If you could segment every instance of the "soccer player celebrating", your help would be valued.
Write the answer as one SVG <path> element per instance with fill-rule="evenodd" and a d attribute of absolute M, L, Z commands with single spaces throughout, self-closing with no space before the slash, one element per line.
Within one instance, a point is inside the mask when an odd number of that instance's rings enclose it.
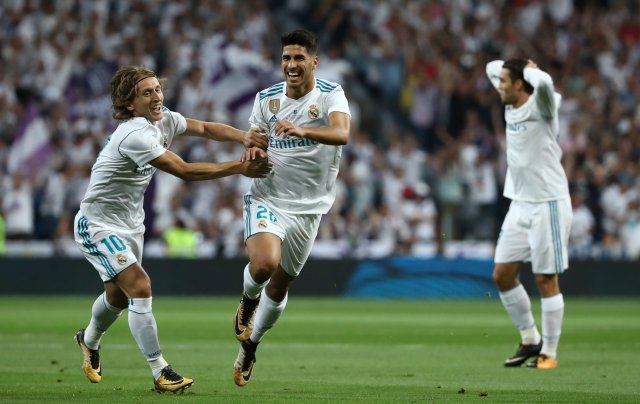
<path fill-rule="evenodd" d="M 266 178 L 255 179 L 249 192 L 244 197 L 245 240 L 250 262 L 244 269 L 243 294 L 235 316 L 235 336 L 242 343 L 234 367 L 234 381 L 240 387 L 249 382 L 254 366 L 256 349 L 265 334 L 277 322 L 287 303 L 288 290 L 299 274 L 308 257 L 317 234 L 322 214 L 326 214 L 334 202 L 336 191 L 335 186 L 342 146 L 347 144 L 350 130 L 350 113 L 347 100 L 339 84 L 314 77 L 318 64 L 317 37 L 307 30 L 296 30 L 282 35 L 281 40 L 282 49 L 281 66 L 285 80 L 260 92 L 256 96 L 250 120 L 251 127 L 263 130 L 269 138 L 268 153 L 274 169 Z M 247 150 L 246 157 L 252 158 L 252 150 Z"/>
<path fill-rule="evenodd" d="M 126 307 L 131 332 L 151 368 L 156 391 L 179 392 L 192 385 L 194 380 L 177 375 L 164 358 L 158 340 L 156 323 L 152 310 L 151 282 L 141 263 L 143 247 L 144 221 L 143 201 L 145 191 L 156 169 L 160 169 L 185 180 L 208 180 L 236 174 L 257 178 L 266 176 L 270 170 L 265 151 L 267 144 L 263 136 L 255 131 L 244 132 L 223 124 L 187 119 L 180 114 L 169 110 L 163 106 L 162 82 L 151 69 L 137 66 L 127 66 L 118 70 L 111 80 L 111 91 L 113 118 L 121 122 L 108 139 L 93 166 L 89 185 L 74 222 L 75 240 L 89 262 L 95 267 L 104 283 L 105 291 L 94 301 L 91 319 L 87 327 L 77 332 L 75 338 L 83 353 L 83 371 L 92 383 L 101 382 L 101 368 L 99 352 L 101 338 Z M 248 147 L 255 147 L 261 159 L 216 163 L 187 163 L 168 149 L 174 138 L 183 134 L 192 135 L 219 141 L 238 141 Z"/>
<path fill-rule="evenodd" d="M 521 366 L 528 358 L 535 357 L 527 366 L 548 369 L 557 367 L 557 352 L 564 312 L 564 303 L 558 281 L 558 275 L 568 268 L 568 241 L 572 218 L 572 213 L 567 178 L 561 164 L 561 151 L 558 141 L 558 111 L 562 96 L 554 91 L 552 78 L 531 61 L 523 59 L 512 59 L 505 62 L 498 60 L 488 63 L 486 69 L 488 77 L 500 95 L 501 101 L 505 106 L 507 167 L 504 196 L 511 199 L 510 208 L 504 220 L 496 248 L 493 278 L 498 288 L 502 304 L 521 333 L 521 342 L 515 355 L 504 362 L 507 367 Z M 537 287 L 541 296 L 542 320 L 542 338 L 533 318 L 529 296 L 518 280 L 518 273 L 524 261 L 531 261 Z"/>

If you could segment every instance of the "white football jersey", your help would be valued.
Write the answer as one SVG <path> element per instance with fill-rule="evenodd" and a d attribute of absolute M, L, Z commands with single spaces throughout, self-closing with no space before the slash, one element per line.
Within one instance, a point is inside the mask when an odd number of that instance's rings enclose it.
<path fill-rule="evenodd" d="M 109 137 L 93 166 L 89 185 L 81 205 L 80 210 L 89 220 L 106 226 L 124 230 L 137 230 L 144 229 L 143 223 L 145 215 L 143 208 L 144 194 L 156 169 L 148 163 L 163 154 L 169 147 L 175 135 L 183 134 L 186 129 L 186 119 L 180 114 L 163 107 L 163 119 L 154 123 L 143 117 L 138 117 L 122 122 Z"/>
<path fill-rule="evenodd" d="M 503 195 L 509 199 L 525 202 L 541 202 L 569 198 L 568 181 L 561 163 L 562 152 L 558 142 L 558 111 L 561 100 L 561 94 L 554 92 L 553 81 L 548 74 L 538 69 L 524 68 L 524 79 L 534 87 L 534 92 L 529 98 L 527 102 L 518 108 L 509 105 L 505 106 L 507 170 Z M 497 60 L 487 64 L 486 73 L 497 90 L 503 61 Z"/>
<path fill-rule="evenodd" d="M 329 114 L 335 111 L 350 114 L 348 103 L 341 86 L 336 83 L 316 78 L 315 87 L 311 92 L 298 99 L 292 99 L 286 96 L 286 82 L 281 82 L 259 92 L 256 96 L 250 120 L 251 127 L 259 127 L 269 135 L 268 156 L 273 165 L 273 170 L 266 178 L 254 179 L 250 193 L 254 196 L 272 204 L 283 211 L 291 213 L 327 213 L 335 200 L 336 190 L 335 185 L 342 150 L 341 146 L 322 144 L 316 141 L 293 136 L 286 138 L 275 135 L 274 128 L 277 120 L 287 120 L 300 127 L 321 127 L 329 125 Z"/>

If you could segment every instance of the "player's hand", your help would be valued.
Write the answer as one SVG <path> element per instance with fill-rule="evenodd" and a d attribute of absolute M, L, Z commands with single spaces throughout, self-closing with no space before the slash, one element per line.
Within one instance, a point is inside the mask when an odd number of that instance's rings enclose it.
<path fill-rule="evenodd" d="M 275 134 L 281 136 L 284 138 L 291 136 L 304 137 L 304 133 L 303 129 L 295 125 L 288 121 L 284 120 L 278 120 L 274 127 Z"/>
<path fill-rule="evenodd" d="M 252 147 L 257 147 L 266 150 L 268 145 L 268 137 L 266 133 L 262 130 L 254 127 L 245 132 L 243 140 L 243 144 L 247 150 Z"/>
<path fill-rule="evenodd" d="M 529 59 L 528 58 L 528 62 L 526 66 L 525 65 L 525 69 L 527 67 L 531 68 L 538 69 L 538 67 L 536 63 Z"/>
<path fill-rule="evenodd" d="M 268 160 L 266 152 L 260 149 L 254 148 L 257 151 L 254 159 L 250 160 L 243 160 L 243 175 L 252 178 L 264 178 L 271 172 L 272 168 L 272 164 Z"/>
<path fill-rule="evenodd" d="M 240 159 L 241 162 L 250 161 L 261 159 L 268 159 L 268 155 L 266 151 L 260 148 L 256 147 L 251 147 L 244 152 Z"/>

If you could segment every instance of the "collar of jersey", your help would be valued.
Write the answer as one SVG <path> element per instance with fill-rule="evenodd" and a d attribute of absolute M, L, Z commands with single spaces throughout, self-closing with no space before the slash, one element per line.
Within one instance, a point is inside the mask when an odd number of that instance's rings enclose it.
<path fill-rule="evenodd" d="M 315 91 L 317 83 L 317 78 L 314 77 L 314 84 L 311 91 L 303 96 L 297 99 L 294 99 L 287 96 L 287 85 L 286 80 L 285 80 L 283 88 L 284 95 L 287 99 L 292 101 L 295 102 L 304 102 L 306 99 L 308 97 Z"/>

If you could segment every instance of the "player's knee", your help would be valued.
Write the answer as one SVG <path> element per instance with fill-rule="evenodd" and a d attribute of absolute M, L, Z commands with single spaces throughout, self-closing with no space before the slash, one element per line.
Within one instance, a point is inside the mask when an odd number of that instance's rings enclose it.
<path fill-rule="evenodd" d="M 147 298 L 152 296 L 152 292 L 150 279 L 147 277 L 146 279 L 144 278 L 139 279 L 129 288 L 128 293 L 130 298 Z"/>
<path fill-rule="evenodd" d="M 492 278 L 495 284 L 499 286 L 500 285 L 503 283 L 504 283 L 505 275 L 496 270 L 494 270 L 492 274 Z"/>
<path fill-rule="evenodd" d="M 494 282 L 500 291 L 504 291 L 509 290 L 518 285 L 515 278 L 504 272 L 496 270 L 493 271 L 492 277 Z"/>
<path fill-rule="evenodd" d="M 536 275 L 535 279 L 537 287 L 543 297 L 550 296 L 559 293 L 559 286 L 557 280 L 557 276 L 553 275 Z"/>
<path fill-rule="evenodd" d="M 266 260 L 258 259 L 260 260 L 251 261 L 251 272 L 257 282 L 262 279 L 269 279 L 278 267 L 278 263 L 274 260 Z"/>

